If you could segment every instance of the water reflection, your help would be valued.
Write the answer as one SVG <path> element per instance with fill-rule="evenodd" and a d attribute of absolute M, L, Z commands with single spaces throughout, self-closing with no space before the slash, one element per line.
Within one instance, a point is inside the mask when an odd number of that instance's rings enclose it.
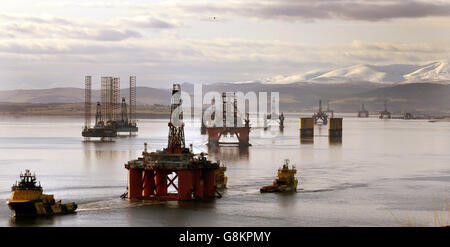
<path fill-rule="evenodd" d="M 314 135 L 318 136 L 323 136 L 328 135 L 328 128 L 325 128 L 328 126 L 320 124 L 316 124 L 315 127 L 317 127 L 316 130 L 317 130 L 317 134 Z"/>
<path fill-rule="evenodd" d="M 302 137 L 304 138 L 300 137 L 299 140 L 300 138 L 300 144 L 313 144 L 314 142 L 314 138 Z"/>
<path fill-rule="evenodd" d="M 93 164 L 102 165 L 113 165 L 122 164 L 132 159 L 136 159 L 137 157 L 136 151 L 128 149 L 126 150 L 117 150 L 117 143 L 101 142 L 83 142 L 83 151 L 84 157 L 83 161 L 86 166 L 92 166 Z"/>
<path fill-rule="evenodd" d="M 15 226 L 20 227 L 27 226 L 46 225 L 52 225 L 54 224 L 54 220 L 53 216 L 46 216 L 26 217 L 17 217 L 11 216 L 10 220 L 9 221 L 9 226 Z"/>
<path fill-rule="evenodd" d="M 249 160 L 249 148 L 247 147 L 224 146 L 219 147 L 208 146 L 208 153 L 210 157 L 216 159 L 216 160 L 227 161 Z"/>
<path fill-rule="evenodd" d="M 335 145 L 337 146 L 342 145 L 342 137 L 333 137 L 329 136 L 329 144 L 330 146 Z"/>

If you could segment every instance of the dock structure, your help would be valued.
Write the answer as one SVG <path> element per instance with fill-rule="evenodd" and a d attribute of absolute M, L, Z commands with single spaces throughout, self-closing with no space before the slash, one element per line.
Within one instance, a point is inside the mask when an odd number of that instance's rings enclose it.
<path fill-rule="evenodd" d="M 392 115 L 391 112 L 388 111 L 387 106 L 387 100 L 385 100 L 384 103 L 384 111 L 380 111 L 379 114 L 379 118 L 381 119 L 388 118 L 386 119 L 391 119 L 392 116 L 390 115 Z"/>
<path fill-rule="evenodd" d="M 319 107 L 318 112 L 314 113 L 312 117 L 314 119 L 314 123 L 316 124 L 323 123 L 321 124 L 326 125 L 328 121 L 328 116 L 326 112 L 322 110 L 322 100 L 319 100 Z"/>
<path fill-rule="evenodd" d="M 211 146 L 232 145 L 236 145 L 242 147 L 246 147 L 251 146 L 250 141 L 249 143 L 250 125 L 249 114 L 247 113 L 243 125 L 242 120 L 238 115 L 237 104 L 237 98 L 234 92 L 223 92 L 222 95 L 222 121 L 220 122 L 216 120 L 210 126 L 206 126 L 206 131 L 208 135 L 208 145 Z M 237 136 L 238 142 L 233 143 L 229 142 L 220 142 L 220 138 L 225 135 L 233 136 L 231 135 Z M 228 116 L 229 111 L 233 115 L 231 120 Z"/>
<path fill-rule="evenodd" d="M 365 118 L 369 117 L 369 113 L 365 108 L 364 103 L 363 103 L 360 110 L 358 111 L 358 115 L 356 115 L 360 118 Z"/>
<path fill-rule="evenodd" d="M 101 102 L 97 102 L 96 117 L 94 128 L 90 126 L 91 118 L 91 88 L 92 76 L 85 76 L 85 124 L 81 135 L 86 138 L 94 137 L 107 138 L 116 137 L 119 132 L 137 133 L 138 129 L 136 122 L 136 76 L 130 76 L 130 87 L 129 104 L 128 106 L 124 97 L 119 104 L 120 94 L 120 78 L 116 77 L 101 77 L 101 92 L 100 94 Z"/>
<path fill-rule="evenodd" d="M 125 164 L 125 168 L 128 169 L 128 187 L 127 198 L 132 199 L 171 200 L 187 201 L 197 199 L 212 199 L 216 197 L 216 190 L 218 186 L 225 187 L 221 183 L 226 182 L 226 178 L 224 174 L 225 169 L 216 162 L 212 162 L 208 160 L 206 154 L 202 153 L 195 155 L 191 149 L 185 147 L 183 113 L 179 111 L 181 109 L 181 88 L 179 84 L 173 84 L 172 96 L 171 119 L 168 124 L 169 128 L 168 144 L 166 149 L 148 153 L 146 143 L 142 156 Z"/>

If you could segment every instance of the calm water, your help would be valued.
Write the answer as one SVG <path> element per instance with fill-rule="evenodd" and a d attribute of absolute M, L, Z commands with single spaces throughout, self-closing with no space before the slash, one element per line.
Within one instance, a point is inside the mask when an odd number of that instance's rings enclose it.
<path fill-rule="evenodd" d="M 141 120 L 139 124 L 140 132 L 136 137 L 122 137 L 113 142 L 84 142 L 80 133 L 83 120 L 71 118 L 0 118 L 0 197 L 6 201 L 10 194 L 10 187 L 18 178 L 19 172 L 29 169 L 36 173 L 46 193 L 51 193 L 64 202 L 76 201 L 79 205 L 78 214 L 26 220 L 14 220 L 5 202 L 0 204 L 0 226 L 34 225 L 45 226 L 399 226 L 413 221 L 418 225 L 434 225 L 433 215 L 436 208 L 442 207 L 450 188 L 450 122 L 430 123 L 424 120 L 380 120 L 375 118 L 363 119 L 345 117 L 342 144 L 329 144 L 326 127 L 316 128 L 316 137 L 313 144 L 300 144 L 298 137 L 298 115 L 290 115 L 286 120 L 286 127 L 283 133 L 264 132 L 260 129 L 253 130 L 251 136 L 252 147 L 247 150 L 230 147 L 208 151 L 205 145 L 208 137 L 200 135 L 199 127 L 186 126 L 187 144 L 193 143 L 195 152 L 210 152 L 210 159 L 221 159 L 228 168 L 228 188 L 223 194 L 223 198 L 212 202 L 158 202 L 122 200 L 118 197 L 126 191 L 127 171 L 123 166 L 126 161 L 136 158 L 143 151 L 143 142 L 148 142 L 149 150 L 159 149 L 167 145 L 167 120 Z M 276 175 L 276 170 L 287 157 L 299 170 L 299 192 L 294 194 L 259 194 L 259 187 L 271 184 Z"/>

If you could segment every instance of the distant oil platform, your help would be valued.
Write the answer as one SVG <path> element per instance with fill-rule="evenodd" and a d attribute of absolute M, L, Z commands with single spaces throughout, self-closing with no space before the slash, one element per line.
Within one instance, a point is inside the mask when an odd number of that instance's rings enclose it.
<path fill-rule="evenodd" d="M 330 109 L 329 105 L 329 101 L 327 101 L 327 106 L 326 110 L 323 110 L 322 107 L 322 100 L 319 100 L 319 107 L 318 112 L 314 113 L 312 117 L 314 119 L 314 123 L 317 124 L 321 123 L 325 126 L 328 122 L 328 118 L 334 118 L 334 111 Z"/>
<path fill-rule="evenodd" d="M 219 124 L 215 111 L 213 114 L 214 118 L 212 123 L 208 124 L 205 128 L 208 135 L 208 146 L 233 145 L 237 145 L 241 147 L 247 147 L 251 145 L 249 141 L 250 125 L 249 114 L 247 113 L 243 124 L 242 122 L 242 118 L 239 116 L 237 106 L 237 100 L 235 92 L 222 92 L 222 104 L 223 109 L 222 114 L 222 118 L 223 122 Z M 233 136 L 233 135 L 237 137 L 238 141 L 233 143 L 229 142 L 220 142 L 220 138 L 223 136 Z M 233 113 L 232 119 L 227 119 L 228 111 Z"/>
<path fill-rule="evenodd" d="M 392 116 L 391 112 L 388 111 L 387 104 L 387 100 L 385 100 L 384 103 L 384 110 L 379 112 L 379 118 L 382 119 L 386 119 L 384 118 L 391 119 L 392 117 Z"/>
<path fill-rule="evenodd" d="M 92 84 L 92 76 L 85 76 L 85 121 L 82 133 L 82 136 L 88 139 L 92 137 L 98 137 L 104 140 L 108 138 L 112 138 L 117 136 L 119 132 L 125 132 L 131 134 L 136 133 L 138 129 L 136 122 L 136 76 L 130 76 L 129 81 L 129 103 L 128 106 L 124 97 L 119 104 L 120 94 L 120 78 L 116 77 L 101 77 L 101 102 L 96 103 L 95 124 L 91 128 L 92 102 L 92 96 L 91 92 Z"/>
<path fill-rule="evenodd" d="M 358 117 L 362 118 L 366 118 L 369 117 L 369 113 L 368 110 L 365 109 L 365 107 L 364 103 L 363 103 L 360 110 L 358 112 Z"/>

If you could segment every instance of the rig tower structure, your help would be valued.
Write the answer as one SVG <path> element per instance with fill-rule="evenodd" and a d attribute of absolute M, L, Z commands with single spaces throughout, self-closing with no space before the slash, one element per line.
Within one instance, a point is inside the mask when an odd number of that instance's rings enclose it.
<path fill-rule="evenodd" d="M 247 147 L 252 145 L 249 142 L 250 127 L 249 120 L 249 114 L 247 113 L 243 125 L 242 120 L 238 115 L 237 104 L 237 98 L 234 92 L 222 92 L 222 123 L 220 123 L 219 119 L 215 119 L 213 124 L 208 124 L 211 126 L 206 126 L 206 130 L 208 135 L 208 146 L 233 145 L 237 145 L 241 147 Z M 234 143 L 226 142 L 218 142 L 223 135 L 235 135 L 239 141 Z M 216 115 L 214 111 L 214 119 Z M 230 115 L 233 119 L 229 119 Z"/>
<path fill-rule="evenodd" d="M 85 123 L 84 127 L 86 128 L 90 128 L 91 120 L 91 102 L 92 98 L 91 93 L 91 88 L 92 76 L 85 76 L 85 108 L 84 106 L 85 114 Z"/>
<path fill-rule="evenodd" d="M 172 89 L 171 108 L 170 120 L 168 124 L 169 127 L 168 146 L 166 150 L 167 152 L 176 153 L 180 153 L 186 150 L 185 144 L 184 127 L 182 106 L 181 93 L 181 89 L 180 84 L 174 84 Z"/>
<path fill-rule="evenodd" d="M 168 124 L 169 128 L 168 143 L 167 148 L 153 152 L 148 153 L 146 142 L 142 156 L 135 160 L 131 160 L 124 165 L 128 172 L 128 184 L 127 191 L 122 197 L 132 199 L 171 200 L 178 200 L 185 201 L 199 199 L 212 199 L 216 197 L 216 193 L 220 196 L 216 189 L 225 187 L 226 179 L 224 175 L 225 168 L 218 163 L 209 161 L 204 153 L 196 155 L 190 149 L 185 147 L 185 143 L 183 117 L 181 95 L 181 89 L 179 84 L 174 84 L 172 92 L 171 109 L 171 116 Z M 168 187 L 173 188 L 171 192 Z"/>
<path fill-rule="evenodd" d="M 130 76 L 129 81 L 129 123 L 132 125 L 136 126 L 136 95 L 137 91 L 136 90 L 136 76 Z"/>
<path fill-rule="evenodd" d="M 122 98 L 122 102 L 120 102 L 120 78 L 116 77 L 101 77 L 101 81 L 100 102 L 97 103 L 95 126 L 93 127 L 90 126 L 92 110 L 91 98 L 92 76 L 85 76 L 85 125 L 82 132 L 82 136 L 87 138 L 92 137 L 108 138 L 112 137 L 116 137 L 118 132 L 137 132 L 138 130 L 136 123 L 136 76 L 130 76 L 130 99 L 129 110 L 124 98 Z"/>
<path fill-rule="evenodd" d="M 367 118 L 368 116 L 369 118 L 369 113 L 365 108 L 364 103 L 363 103 L 360 110 L 358 112 L 358 117 L 362 118 L 361 117 Z"/>
<path fill-rule="evenodd" d="M 388 118 L 386 119 L 391 119 L 391 112 L 388 111 L 387 106 L 387 100 L 384 100 L 384 111 L 379 112 L 379 118 L 381 119 Z"/>
<path fill-rule="evenodd" d="M 328 115 L 323 111 L 322 106 L 322 100 L 319 100 L 319 107 L 318 112 L 314 113 L 312 117 L 314 119 L 314 123 L 317 124 L 319 123 L 319 119 L 323 125 L 326 125 L 328 122 Z"/>

